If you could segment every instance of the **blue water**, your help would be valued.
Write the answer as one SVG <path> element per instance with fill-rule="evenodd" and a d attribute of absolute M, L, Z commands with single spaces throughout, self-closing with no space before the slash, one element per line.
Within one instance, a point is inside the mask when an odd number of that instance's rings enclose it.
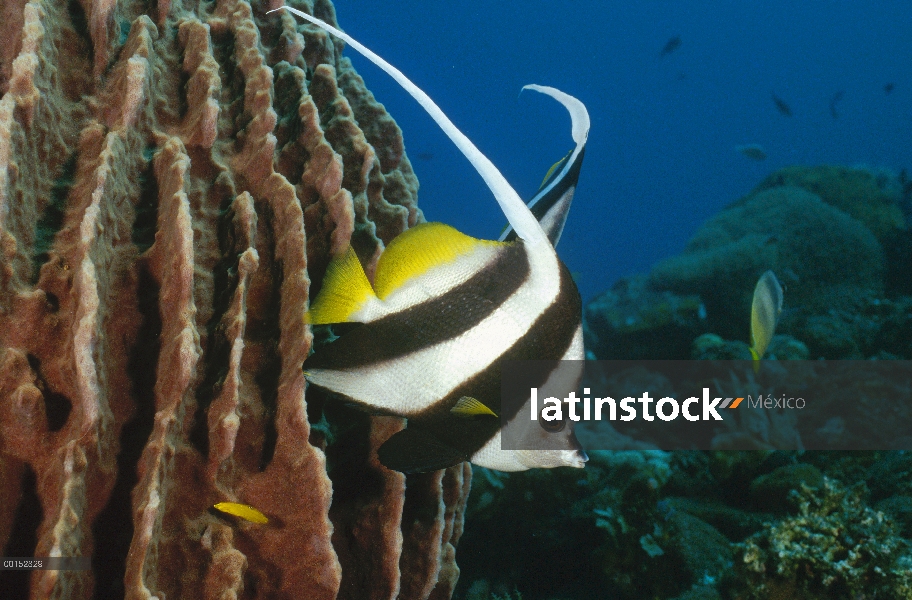
<path fill-rule="evenodd" d="M 523 84 L 534 83 L 556 86 L 586 103 L 593 123 L 580 183 L 571 216 L 558 250 L 571 271 L 576 271 L 584 301 L 611 286 L 618 278 L 647 270 L 656 261 L 679 252 L 701 223 L 777 169 L 790 164 L 831 164 L 884 166 L 897 170 L 912 166 L 912 34 L 912 3 L 895 0 L 827 1 L 746 0 L 709 2 L 642 0 L 621 3 L 602 0 L 540 1 L 334 0 L 340 26 L 387 59 L 423 88 L 502 172 L 524 199 L 531 198 L 549 167 L 572 147 L 569 118 L 559 103 L 531 92 L 517 95 Z M 402 127 L 408 152 L 421 183 L 418 201 L 428 220 L 443 221 L 477 237 L 495 238 L 506 222 L 482 180 L 424 112 L 382 72 L 348 50 L 366 83 Z M 735 145 L 759 143 L 770 157 L 757 163 L 735 152 Z M 676 34 L 683 40 L 679 49 L 660 59 L 662 46 Z M 773 92 L 791 106 L 793 117 L 781 116 L 771 99 Z M 829 100 L 842 89 L 838 120 L 830 115 Z M 896 84 L 891 95 L 883 91 L 886 83 Z"/>

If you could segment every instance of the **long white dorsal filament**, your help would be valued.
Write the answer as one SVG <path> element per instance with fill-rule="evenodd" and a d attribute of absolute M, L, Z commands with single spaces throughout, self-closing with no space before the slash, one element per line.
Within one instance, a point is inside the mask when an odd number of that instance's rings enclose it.
<path fill-rule="evenodd" d="M 578 148 L 584 145 L 587 139 L 590 127 L 590 118 L 584 104 L 574 97 L 559 90 L 552 87 L 533 84 L 523 86 L 523 90 L 530 89 L 550 96 L 565 106 L 571 117 L 572 132 L 572 137 Z"/>
<path fill-rule="evenodd" d="M 482 154 L 477 148 L 449 119 L 425 92 L 418 87 L 396 68 L 351 37 L 319 19 L 291 7 L 285 6 L 270 11 L 285 9 L 345 41 L 350 46 L 387 73 L 421 105 L 472 164 L 485 181 L 517 235 L 529 245 L 551 244 L 537 220 L 519 196 L 489 159 Z M 577 132 L 574 126 L 574 139 Z"/>
<path fill-rule="evenodd" d="M 571 133 L 576 146 L 569 159 L 565 161 L 562 171 L 563 173 L 569 170 L 579 154 L 585 146 L 590 128 L 590 118 L 584 104 L 574 97 L 553 87 L 530 84 L 521 88 L 524 90 L 529 89 L 550 96 L 562 104 L 568 111 L 571 117 Z M 549 189 L 561 179 L 562 175 L 555 177 Z"/>
<path fill-rule="evenodd" d="M 562 167 L 557 175 L 550 177 L 550 183 L 540 189 L 528 205 L 532 209 L 557 186 L 561 185 L 585 147 L 590 127 L 590 119 L 585 105 L 574 97 L 552 87 L 531 84 L 523 87 L 523 90 L 530 89 L 549 96 L 561 103 L 568 111 L 571 117 L 571 134 L 576 145 L 570 156 L 563 163 Z M 570 201 L 572 197 L 572 192 L 563 208 L 558 210 L 564 210 L 562 215 L 550 215 L 551 209 L 543 215 L 540 222 L 550 237 L 555 247 L 560 238 L 566 219 Z M 555 221 L 550 221 L 548 226 L 544 224 L 550 219 L 560 220 L 559 229 L 554 229 Z M 504 240 L 512 230 L 508 227 L 502 234 L 499 239 Z"/>

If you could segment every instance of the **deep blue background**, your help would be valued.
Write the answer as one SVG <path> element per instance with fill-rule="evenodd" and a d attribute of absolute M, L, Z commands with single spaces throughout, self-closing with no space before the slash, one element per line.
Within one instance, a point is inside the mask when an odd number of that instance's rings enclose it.
<path fill-rule="evenodd" d="M 883 166 L 898 170 L 912 165 L 912 2 L 896 0 L 831 0 L 827 1 L 749 0 L 705 1 L 640 0 L 624 2 L 593 0 L 542 1 L 334 0 L 341 28 L 391 62 L 425 90 L 476 145 L 496 164 L 524 199 L 531 198 L 550 165 L 572 147 L 569 118 L 559 103 L 530 91 L 517 96 L 524 83 L 553 85 L 585 102 L 593 124 L 580 185 L 558 252 L 578 278 L 584 301 L 609 287 L 620 277 L 647 270 L 657 260 L 679 252 L 700 223 L 751 189 L 768 173 L 787 164 L 833 164 Z M 420 180 L 419 204 L 428 220 L 443 221 L 477 237 L 495 238 L 506 221 L 481 179 L 419 106 L 380 71 L 348 49 L 359 73 L 403 129 L 407 150 Z M 760 164 L 735 153 L 736 144 L 762 144 L 770 157 Z M 661 48 L 675 34 L 684 42 L 676 52 L 660 59 Z M 788 102 L 795 116 L 779 115 L 771 99 L 772 92 Z M 842 89 L 838 121 L 831 118 L 828 101 Z M 888 96 L 882 86 L 894 82 L 895 90 Z"/>

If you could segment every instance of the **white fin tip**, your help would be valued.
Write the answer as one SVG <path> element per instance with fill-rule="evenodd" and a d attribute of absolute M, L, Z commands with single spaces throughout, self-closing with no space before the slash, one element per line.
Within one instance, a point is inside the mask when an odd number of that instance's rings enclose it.
<path fill-rule="evenodd" d="M 572 123 L 572 136 L 574 141 L 577 145 L 581 145 L 585 143 L 587 139 L 590 127 L 590 120 L 587 109 L 583 103 L 574 97 L 559 90 L 553 87 L 530 84 L 521 88 L 524 90 L 529 89 L 550 96 L 562 104 L 567 109 L 570 114 Z"/>

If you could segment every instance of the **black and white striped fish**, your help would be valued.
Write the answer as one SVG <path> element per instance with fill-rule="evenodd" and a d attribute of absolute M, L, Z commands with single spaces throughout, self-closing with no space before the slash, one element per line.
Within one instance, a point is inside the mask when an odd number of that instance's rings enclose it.
<path fill-rule="evenodd" d="M 561 466 L 583 467 L 586 459 L 568 423 L 563 429 L 559 450 L 501 450 L 500 419 L 528 418 L 527 414 L 500 414 L 500 365 L 505 359 L 584 359 L 580 295 L 570 274 L 553 249 L 562 231 L 589 129 L 589 116 L 581 102 L 555 89 L 541 86 L 525 86 L 555 98 L 571 112 L 575 150 L 532 202 L 545 208 L 541 215 L 547 231 L 490 161 L 456 128 L 429 97 L 392 66 L 347 35 L 303 12 L 283 7 L 342 39 L 392 76 L 424 107 L 484 178 L 515 232 L 515 241 L 479 241 L 440 223 L 423 223 L 401 234 L 390 243 L 379 259 L 372 285 L 352 249 L 330 264 L 320 292 L 307 315 L 310 324 L 363 323 L 306 360 L 304 368 L 307 381 L 368 410 L 407 417 L 408 427 L 391 437 L 379 450 L 380 461 L 387 467 L 405 472 L 422 472 L 443 468 L 468 460 L 480 466 L 508 471 Z M 547 431 L 533 423 L 531 435 L 547 435 Z M 539 387 L 547 387 L 550 373 L 542 373 Z"/>

